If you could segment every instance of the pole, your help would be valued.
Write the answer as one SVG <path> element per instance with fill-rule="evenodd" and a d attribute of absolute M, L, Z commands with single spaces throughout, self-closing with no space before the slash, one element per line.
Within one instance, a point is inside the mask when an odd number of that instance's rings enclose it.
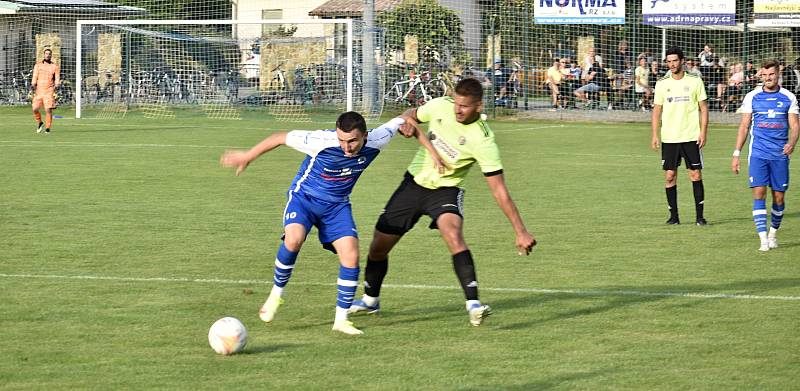
<path fill-rule="evenodd" d="M 364 0 L 364 5 L 363 18 L 364 24 L 362 32 L 362 83 L 363 92 L 362 97 L 362 103 L 364 112 L 370 114 L 375 114 L 378 106 L 376 101 L 378 86 L 378 79 L 376 70 L 375 53 L 375 24 L 374 20 L 375 10 L 375 0 Z"/>
<path fill-rule="evenodd" d="M 492 15 L 490 18 L 490 26 L 491 46 L 490 50 L 491 56 L 489 70 L 491 74 L 491 79 L 492 81 L 489 93 L 490 97 L 492 118 L 496 118 L 496 109 L 494 92 L 497 81 L 494 68 L 494 64 L 496 57 L 495 51 L 497 38 L 495 34 L 495 21 L 496 15 Z"/>
<path fill-rule="evenodd" d="M 75 116 L 77 119 L 81 118 L 81 98 L 82 90 L 81 86 L 82 76 L 81 72 L 82 62 L 82 42 L 81 37 L 82 24 L 79 20 L 76 27 L 76 72 L 75 89 L 76 93 L 75 98 L 76 99 Z"/>

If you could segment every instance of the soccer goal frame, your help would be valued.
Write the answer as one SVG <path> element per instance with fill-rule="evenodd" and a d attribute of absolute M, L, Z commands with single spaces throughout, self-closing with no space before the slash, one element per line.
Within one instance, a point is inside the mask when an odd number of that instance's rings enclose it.
<path fill-rule="evenodd" d="M 299 25 L 304 24 L 346 24 L 346 105 L 347 111 L 353 111 L 353 19 L 268 19 L 246 20 L 166 20 L 144 19 L 137 20 L 101 19 L 99 20 L 77 20 L 76 31 L 76 46 L 75 117 L 81 119 L 83 70 L 82 66 L 82 30 L 84 26 L 93 25 L 224 25 L 253 24 Z"/>

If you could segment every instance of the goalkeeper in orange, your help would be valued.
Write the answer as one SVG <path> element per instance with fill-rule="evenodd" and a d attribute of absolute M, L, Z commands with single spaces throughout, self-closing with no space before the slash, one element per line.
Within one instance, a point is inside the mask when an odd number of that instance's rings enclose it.
<path fill-rule="evenodd" d="M 60 77 L 60 66 L 52 62 L 52 49 L 45 49 L 43 53 L 43 60 L 35 64 L 33 71 L 32 81 L 33 93 L 32 106 L 34 117 L 38 124 L 36 132 L 49 134 L 52 123 L 53 116 L 52 111 L 56 107 L 55 96 L 55 88 L 59 86 L 61 82 Z M 42 121 L 40 110 L 43 105 L 46 113 L 44 124 Z"/>

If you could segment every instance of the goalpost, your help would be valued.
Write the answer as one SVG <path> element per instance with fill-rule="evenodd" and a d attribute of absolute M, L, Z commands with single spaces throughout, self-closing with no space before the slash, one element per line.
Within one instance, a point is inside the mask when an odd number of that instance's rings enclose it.
<path fill-rule="evenodd" d="M 173 118 L 195 109 L 210 118 L 240 119 L 243 110 L 262 110 L 280 120 L 307 121 L 311 113 L 353 110 L 354 100 L 353 21 L 349 19 L 267 19 L 254 20 L 78 20 L 76 28 L 76 51 L 75 112 L 76 118 L 84 117 L 90 112 L 104 118 L 119 118 L 136 109 L 151 118 Z"/>

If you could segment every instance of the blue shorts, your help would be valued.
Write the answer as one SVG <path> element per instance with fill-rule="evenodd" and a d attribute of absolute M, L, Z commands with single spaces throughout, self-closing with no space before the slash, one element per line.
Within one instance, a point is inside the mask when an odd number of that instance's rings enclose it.
<path fill-rule="evenodd" d="M 784 192 L 788 189 L 789 183 L 789 159 L 777 160 L 769 160 L 751 157 L 749 160 L 749 177 L 750 187 L 770 186 L 775 191 Z"/>
<path fill-rule="evenodd" d="M 358 238 L 356 226 L 352 215 L 351 204 L 347 202 L 331 202 L 318 199 L 290 191 L 287 196 L 288 200 L 284 211 L 283 222 L 284 226 L 295 223 L 304 225 L 307 235 L 313 225 L 317 227 L 319 240 L 325 248 L 336 253 L 331 243 L 343 237 L 350 236 Z"/>

